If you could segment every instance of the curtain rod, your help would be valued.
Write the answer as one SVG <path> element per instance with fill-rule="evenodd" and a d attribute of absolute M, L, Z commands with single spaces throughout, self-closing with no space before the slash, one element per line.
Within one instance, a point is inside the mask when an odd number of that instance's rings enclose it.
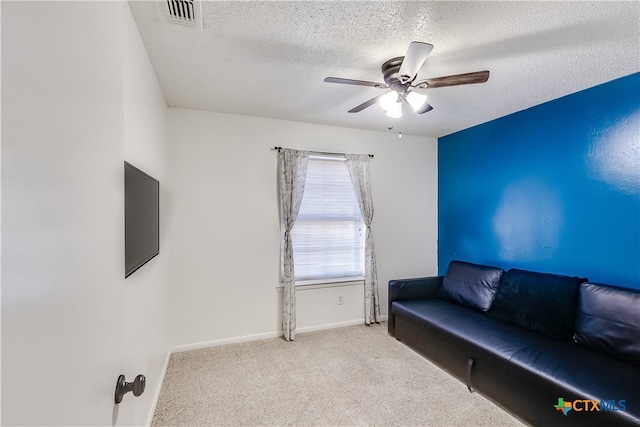
<path fill-rule="evenodd" d="M 346 153 L 341 153 L 323 152 L 315 151 L 311 151 L 309 152 L 313 154 L 328 155 L 333 155 L 344 156 L 345 154 Z M 280 147 L 276 146 L 277 147 L 273 147 L 273 150 L 280 152 L 283 148 L 284 147 Z M 371 158 L 375 158 L 373 154 L 369 154 L 367 155 Z"/>

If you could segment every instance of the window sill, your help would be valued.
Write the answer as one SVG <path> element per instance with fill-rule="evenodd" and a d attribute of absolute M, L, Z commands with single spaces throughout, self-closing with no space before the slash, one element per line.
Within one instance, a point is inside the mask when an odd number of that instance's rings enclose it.
<path fill-rule="evenodd" d="M 337 287 L 356 286 L 360 286 L 364 284 L 364 278 L 347 278 L 343 279 L 317 280 L 302 281 L 295 284 L 296 290 L 308 290 L 328 288 Z M 276 288 L 281 289 L 284 287 L 281 283 Z"/>

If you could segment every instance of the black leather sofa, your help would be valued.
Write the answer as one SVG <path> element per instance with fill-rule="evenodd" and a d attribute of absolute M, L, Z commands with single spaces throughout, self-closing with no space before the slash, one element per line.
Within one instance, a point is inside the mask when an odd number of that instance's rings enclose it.
<path fill-rule="evenodd" d="M 478 391 L 526 423 L 537 426 L 640 426 L 640 291 L 591 283 L 585 278 L 571 277 L 513 269 L 506 272 L 499 268 L 452 261 L 445 276 L 389 281 L 388 330 L 390 334 L 428 358 L 465 383 L 470 391 Z"/>

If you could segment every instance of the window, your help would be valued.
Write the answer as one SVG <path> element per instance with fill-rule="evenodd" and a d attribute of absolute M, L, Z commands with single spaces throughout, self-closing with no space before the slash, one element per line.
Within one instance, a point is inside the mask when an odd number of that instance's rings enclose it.
<path fill-rule="evenodd" d="M 360 279 L 364 274 L 364 245 L 365 229 L 349 173 L 344 158 L 313 155 L 309 157 L 304 195 L 300 210 L 292 231 L 295 275 L 296 283 L 302 284 Z"/>

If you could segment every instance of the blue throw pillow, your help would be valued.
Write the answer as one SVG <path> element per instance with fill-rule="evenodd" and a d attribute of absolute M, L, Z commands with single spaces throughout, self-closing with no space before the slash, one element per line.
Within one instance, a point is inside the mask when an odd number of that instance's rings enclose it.
<path fill-rule="evenodd" d="M 640 291 L 596 284 L 587 283 L 580 285 L 574 340 L 580 345 L 640 366 Z"/>
<path fill-rule="evenodd" d="M 448 267 L 447 272 L 443 279 L 442 285 L 438 291 L 438 296 L 461 305 L 480 311 L 487 311 L 492 304 L 497 289 L 504 271 L 499 268 L 475 264 L 459 261 L 451 261 Z"/>
<path fill-rule="evenodd" d="M 493 304 L 487 314 L 491 317 L 552 337 L 572 342 L 576 311 L 578 291 L 580 284 L 589 280 L 584 278 L 566 276 L 515 269 L 511 269 L 505 273 L 502 283 L 496 294 Z"/>

